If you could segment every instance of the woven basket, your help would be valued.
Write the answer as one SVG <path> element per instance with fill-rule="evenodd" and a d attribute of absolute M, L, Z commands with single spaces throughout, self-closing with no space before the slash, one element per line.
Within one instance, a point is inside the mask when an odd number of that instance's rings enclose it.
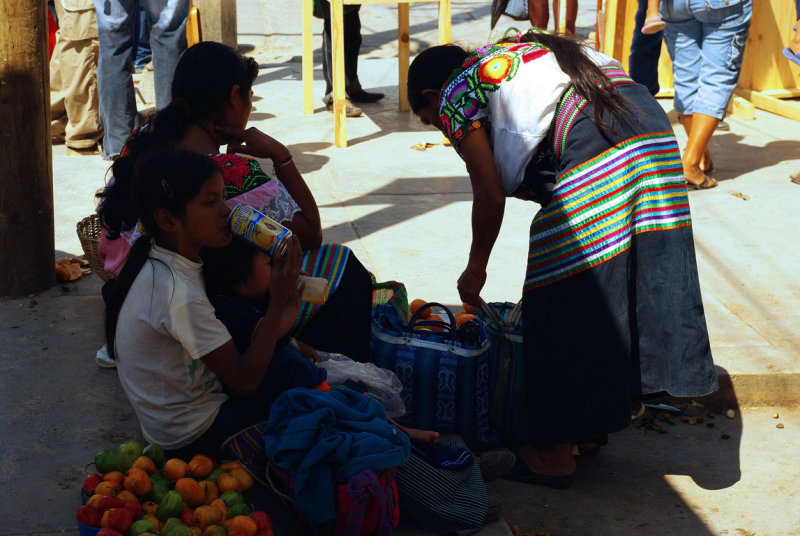
<path fill-rule="evenodd" d="M 100 237 L 102 233 L 102 224 L 97 214 L 92 214 L 78 222 L 76 230 L 86 258 L 92 270 L 104 281 L 114 278 L 114 274 L 104 270 L 104 263 L 98 253 L 98 246 Z"/>

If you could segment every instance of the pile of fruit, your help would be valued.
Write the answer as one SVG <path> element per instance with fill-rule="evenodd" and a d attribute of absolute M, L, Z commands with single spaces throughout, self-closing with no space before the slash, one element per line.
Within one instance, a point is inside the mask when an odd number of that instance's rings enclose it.
<path fill-rule="evenodd" d="M 177 457 L 165 461 L 164 450 L 153 443 L 143 449 L 138 441 L 130 441 L 120 445 L 117 450 L 101 450 L 95 457 L 94 464 L 97 472 L 87 475 L 83 484 L 85 504 L 77 510 L 77 522 L 87 527 L 100 528 L 97 536 L 274 536 L 271 521 L 267 514 L 245 503 L 242 493 L 253 486 L 253 477 L 236 461 L 218 464 L 209 456 L 197 455 L 187 462 Z"/>

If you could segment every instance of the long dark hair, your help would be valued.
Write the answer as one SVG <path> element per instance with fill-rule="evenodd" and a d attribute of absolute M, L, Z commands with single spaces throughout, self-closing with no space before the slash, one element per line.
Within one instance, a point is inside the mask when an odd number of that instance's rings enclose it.
<path fill-rule="evenodd" d="M 606 111 L 619 118 L 628 117 L 632 114 L 625 107 L 627 102 L 601 69 L 587 56 L 580 41 L 571 38 L 540 32 L 530 31 L 520 37 L 519 41 L 537 43 L 541 44 L 553 53 L 562 71 L 569 76 L 576 91 L 592 105 L 594 121 L 602 131 L 613 133 L 613 128 L 604 121 L 603 117 Z M 408 97 L 411 108 L 415 113 L 428 103 L 422 93 L 425 90 L 441 91 L 455 69 L 459 69 L 470 53 L 458 45 L 448 44 L 428 48 L 416 56 L 409 69 L 408 78 Z M 507 42 L 509 40 L 502 40 L 497 43 Z"/>
<path fill-rule="evenodd" d="M 164 208 L 180 219 L 184 216 L 187 203 L 198 195 L 204 183 L 216 173 L 221 173 L 220 168 L 213 159 L 206 155 L 162 145 L 149 148 L 137 158 L 132 176 L 118 179 L 109 194 L 114 196 L 113 203 L 127 204 L 129 212 L 142 223 L 144 233 L 134 244 L 119 276 L 114 283 L 106 304 L 105 332 L 108 351 L 113 360 L 116 356 L 114 346 L 118 317 L 124 301 L 134 281 L 147 261 L 153 240 L 158 240 L 161 233 L 154 217 L 155 209 Z"/>
<path fill-rule="evenodd" d="M 172 145 L 183 137 L 189 124 L 201 120 L 221 118 L 233 87 L 238 84 L 242 98 L 249 98 L 249 93 L 258 74 L 258 65 L 256 61 L 221 43 L 208 41 L 199 43 L 187 49 L 181 56 L 176 68 L 172 84 L 172 103 L 151 117 L 147 126 L 141 128 L 129 138 L 121 155 L 112 166 L 114 181 L 96 196 L 102 200 L 97 210 L 110 239 L 116 239 L 121 232 L 133 229 L 138 217 L 131 211 L 131 205 L 125 197 L 114 194 L 115 185 L 120 181 L 129 181 L 133 174 L 138 157 L 151 147 L 159 145 Z"/>

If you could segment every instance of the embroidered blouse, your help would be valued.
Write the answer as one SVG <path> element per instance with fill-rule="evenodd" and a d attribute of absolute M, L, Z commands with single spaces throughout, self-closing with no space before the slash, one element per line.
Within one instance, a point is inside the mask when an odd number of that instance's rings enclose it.
<path fill-rule="evenodd" d="M 524 42 L 489 45 L 480 48 L 466 58 L 459 69 L 455 70 L 443 87 L 439 104 L 439 113 L 450 142 L 463 159 L 460 142 L 467 133 L 478 128 L 484 128 L 492 148 L 495 163 L 505 191 L 510 194 L 516 190 L 523 180 L 526 168 L 541 141 L 546 137 L 561 97 L 571 84 L 569 76 L 561 70 L 553 53 L 541 44 Z M 586 47 L 585 52 L 596 64 L 621 66 L 616 60 Z"/>

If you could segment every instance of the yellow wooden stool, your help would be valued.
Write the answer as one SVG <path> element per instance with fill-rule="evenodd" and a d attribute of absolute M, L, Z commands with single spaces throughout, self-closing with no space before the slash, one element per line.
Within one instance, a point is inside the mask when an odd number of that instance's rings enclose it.
<path fill-rule="evenodd" d="M 414 2 L 438 2 L 438 22 L 439 44 L 449 43 L 451 39 L 451 0 L 331 0 L 331 9 L 333 100 L 333 107 L 335 138 L 336 147 L 347 147 L 345 119 L 344 56 L 343 31 L 343 5 L 378 3 L 398 3 L 398 50 L 399 106 L 402 112 L 410 109 L 407 96 L 407 78 L 409 63 L 409 3 Z M 302 73 L 304 97 L 303 113 L 308 114 L 313 113 L 313 85 L 312 10 L 313 0 L 303 0 L 303 40 Z"/>

